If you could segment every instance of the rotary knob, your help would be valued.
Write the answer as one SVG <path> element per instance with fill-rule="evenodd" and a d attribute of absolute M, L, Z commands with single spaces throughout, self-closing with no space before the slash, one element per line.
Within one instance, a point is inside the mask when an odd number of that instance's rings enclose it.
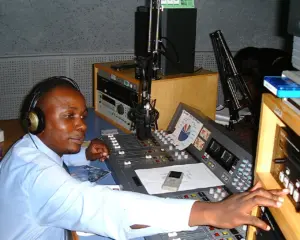
<path fill-rule="evenodd" d="M 121 104 L 120 103 L 117 107 L 117 110 L 118 114 L 123 115 L 124 113 L 124 106 Z"/>

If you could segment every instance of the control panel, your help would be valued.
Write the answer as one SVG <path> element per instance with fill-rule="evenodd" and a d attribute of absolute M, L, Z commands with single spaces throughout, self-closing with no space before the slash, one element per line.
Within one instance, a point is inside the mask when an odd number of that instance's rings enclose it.
<path fill-rule="evenodd" d="M 276 135 L 272 165 L 271 166 L 271 172 L 274 177 L 281 186 L 289 189 L 289 197 L 295 207 L 297 211 L 300 211 L 300 154 L 300 138 L 292 131 L 287 128 L 282 128 L 277 125 Z"/>
<path fill-rule="evenodd" d="M 237 141 L 227 135 L 227 130 L 208 118 L 198 111 L 186 105 L 181 103 L 178 107 L 171 121 L 167 130 L 153 131 L 150 139 L 143 141 L 139 140 L 134 134 L 111 134 L 102 136 L 103 140 L 107 143 L 111 150 L 111 152 L 108 164 L 112 171 L 116 180 L 122 185 L 124 189 L 142 193 L 148 193 L 141 180 L 134 170 L 155 168 L 176 165 L 203 163 L 223 184 L 219 186 L 214 186 L 206 188 L 198 188 L 186 191 L 175 192 L 159 194 L 157 195 L 178 198 L 191 198 L 209 202 L 221 201 L 233 193 L 246 191 L 251 187 L 253 174 L 253 159 L 251 154 Z M 246 232 L 245 225 L 235 229 L 218 229 L 208 226 L 202 226 L 195 231 L 189 232 L 171 233 L 148 237 L 148 239 L 244 239 Z"/>

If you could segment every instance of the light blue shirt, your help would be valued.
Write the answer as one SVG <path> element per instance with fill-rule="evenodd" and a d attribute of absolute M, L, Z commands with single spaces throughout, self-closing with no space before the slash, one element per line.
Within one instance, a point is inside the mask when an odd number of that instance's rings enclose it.
<path fill-rule="evenodd" d="M 87 165 L 84 148 L 77 154 L 65 155 L 61 158 L 44 144 L 38 137 L 32 135 L 32 140 L 27 134 L 12 147 L 0 163 L 0 238 L 4 240 L 64 240 L 65 228 L 74 231 L 87 232 L 122 240 L 160 233 L 195 229 L 188 226 L 189 216 L 194 200 L 167 199 L 131 192 L 112 190 L 104 186 L 93 184 L 89 182 L 80 182 L 71 177 L 62 166 L 62 159 L 69 165 Z M 136 230 L 129 228 L 135 224 L 143 224 L 151 227 Z"/>

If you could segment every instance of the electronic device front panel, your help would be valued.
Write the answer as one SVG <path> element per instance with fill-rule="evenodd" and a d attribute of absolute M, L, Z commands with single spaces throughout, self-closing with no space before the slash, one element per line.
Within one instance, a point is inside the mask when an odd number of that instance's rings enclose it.
<path fill-rule="evenodd" d="M 172 119 L 167 131 L 154 131 L 150 139 L 143 141 L 139 140 L 134 134 L 116 134 L 103 136 L 104 141 L 109 145 L 111 152 L 108 164 L 112 171 L 117 182 L 122 185 L 124 190 L 129 190 L 142 193 L 148 193 L 134 170 L 141 169 L 147 169 L 167 166 L 200 163 L 204 163 L 207 167 L 223 184 L 215 187 L 201 188 L 185 191 L 160 194 L 157 195 L 178 198 L 191 198 L 209 202 L 221 201 L 232 193 L 246 191 L 252 186 L 253 166 L 253 160 L 251 154 L 226 134 L 226 131 L 220 127 L 214 122 L 197 111 L 184 104 L 180 104 L 177 109 Z M 241 227 L 234 229 L 218 229 L 208 226 L 198 227 L 197 231 L 163 234 L 150 237 L 146 239 L 172 239 L 176 238 L 185 239 L 241 239 L 245 238 L 246 231 L 245 227 Z"/>
<path fill-rule="evenodd" d="M 130 110 L 138 101 L 138 85 L 118 77 L 102 70 L 99 70 L 97 77 L 97 88 L 98 100 L 99 102 L 97 111 L 123 127 L 128 130 L 132 130 L 132 121 L 127 117 Z"/>

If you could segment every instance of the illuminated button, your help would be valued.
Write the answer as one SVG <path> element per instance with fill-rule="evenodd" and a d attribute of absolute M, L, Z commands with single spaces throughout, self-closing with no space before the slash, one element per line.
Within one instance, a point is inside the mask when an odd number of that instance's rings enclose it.
<path fill-rule="evenodd" d="M 115 140 L 110 141 L 114 144 L 115 143 L 119 143 L 117 142 L 119 141 Z"/>
<path fill-rule="evenodd" d="M 165 152 L 165 149 L 163 148 L 160 149 L 161 152 Z"/>
<path fill-rule="evenodd" d="M 124 155 L 126 153 L 123 151 L 119 151 L 119 153 L 118 151 L 119 155 Z"/>
<path fill-rule="evenodd" d="M 239 179 L 235 177 L 233 180 L 235 182 L 239 181 L 237 180 Z"/>
<path fill-rule="evenodd" d="M 118 145 L 113 147 L 116 149 L 118 149 L 122 148 Z"/>
<path fill-rule="evenodd" d="M 150 155 L 146 155 L 146 157 L 145 155 L 146 159 L 151 159 L 153 157 Z"/>
<path fill-rule="evenodd" d="M 124 165 L 131 165 L 131 162 L 129 161 L 124 161 Z"/>
<path fill-rule="evenodd" d="M 245 184 L 243 182 L 239 182 L 238 185 L 239 186 L 243 186 Z"/>
<path fill-rule="evenodd" d="M 246 159 L 243 159 L 242 162 L 244 163 L 248 163 L 250 161 Z"/>
<path fill-rule="evenodd" d="M 169 145 L 169 150 L 173 150 L 173 146 L 171 145 Z"/>
<path fill-rule="evenodd" d="M 294 199 L 296 203 L 300 202 L 300 195 L 298 190 L 295 190 L 293 194 L 293 199 Z"/>
<path fill-rule="evenodd" d="M 111 134 L 108 135 L 109 138 L 113 138 L 115 136 Z"/>
<path fill-rule="evenodd" d="M 243 225 L 242 227 L 243 231 L 247 231 L 247 225 Z"/>
<path fill-rule="evenodd" d="M 236 188 L 239 192 L 241 189 L 241 187 L 236 187 Z"/>
<path fill-rule="evenodd" d="M 167 236 L 172 237 L 176 237 L 177 236 L 177 232 L 172 232 L 167 234 L 169 235 Z"/>
<path fill-rule="evenodd" d="M 298 189 L 300 186 L 300 182 L 297 180 L 296 184 L 295 184 Z"/>
<path fill-rule="evenodd" d="M 294 187 L 294 185 L 291 181 L 288 186 L 289 190 L 289 194 L 292 195 L 293 195 Z"/>
<path fill-rule="evenodd" d="M 215 188 L 210 188 L 209 190 L 209 194 L 213 194 L 215 192 L 214 189 Z"/>
<path fill-rule="evenodd" d="M 290 169 L 287 168 L 285 171 L 286 175 L 290 175 Z"/>
<path fill-rule="evenodd" d="M 218 193 L 214 193 L 213 198 L 216 199 L 220 196 L 219 195 Z"/>
<path fill-rule="evenodd" d="M 283 180 L 283 185 L 284 183 L 285 188 L 288 188 L 289 180 L 288 176 L 285 176 Z"/>
<path fill-rule="evenodd" d="M 188 159 L 188 155 L 184 155 L 184 158 L 187 159 Z"/>
<path fill-rule="evenodd" d="M 235 186 L 237 185 L 237 182 L 232 182 L 232 185 Z"/>
<path fill-rule="evenodd" d="M 177 159 L 178 157 L 178 160 L 180 160 L 182 159 L 181 155 L 178 155 Z"/>
<path fill-rule="evenodd" d="M 175 156 L 179 156 L 177 155 L 179 154 L 177 150 L 174 154 Z"/>
<path fill-rule="evenodd" d="M 226 192 L 222 192 L 221 195 L 223 198 L 227 196 L 227 193 Z"/>
<path fill-rule="evenodd" d="M 222 233 L 223 235 L 227 235 L 230 234 L 226 231 L 223 231 Z"/>

